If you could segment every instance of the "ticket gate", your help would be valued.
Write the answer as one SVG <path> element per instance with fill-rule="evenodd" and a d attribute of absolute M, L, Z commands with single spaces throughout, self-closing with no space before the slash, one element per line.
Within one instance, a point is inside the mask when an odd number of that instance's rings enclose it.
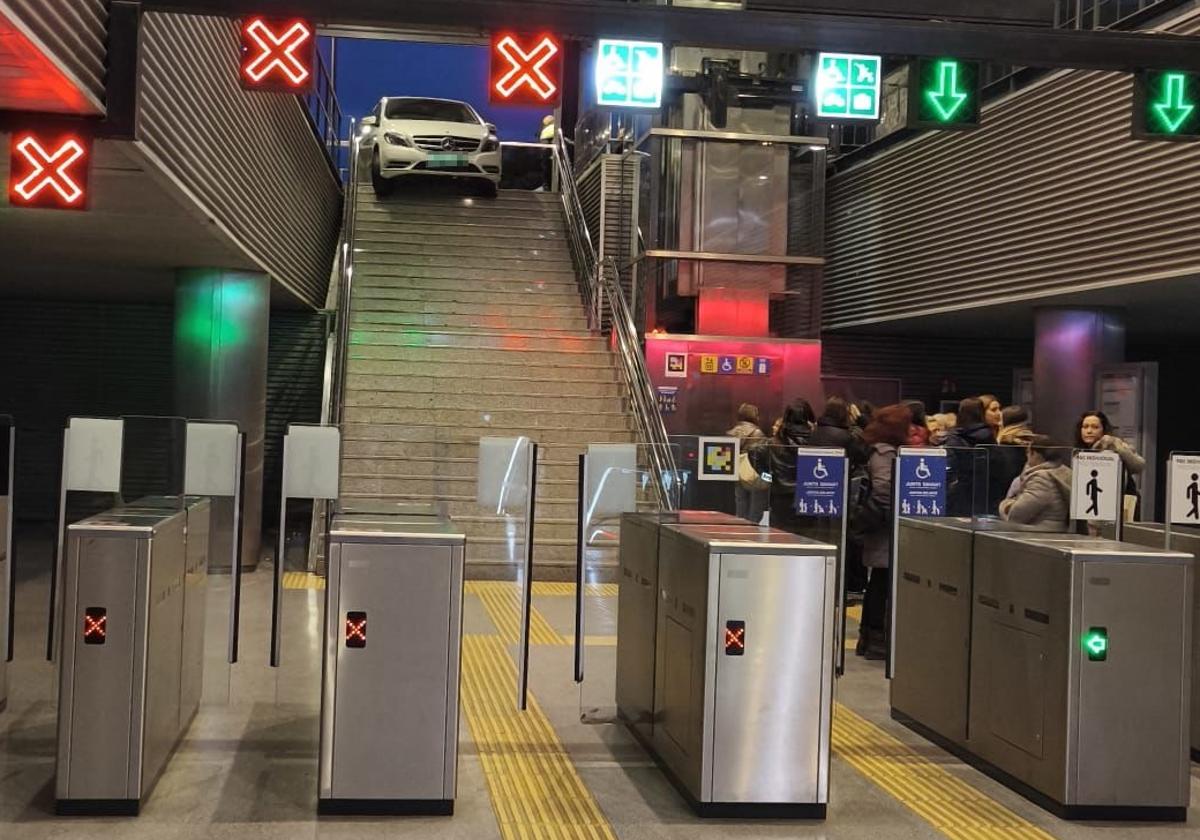
<path fill-rule="evenodd" d="M 148 506 L 114 510 L 68 525 L 64 560 L 59 695 L 56 807 L 60 814 L 137 814 L 198 708 L 203 664 L 203 609 L 206 567 L 208 499 L 192 500 L 186 509 Z"/>
<path fill-rule="evenodd" d="M 456 792 L 465 536 L 444 520 L 420 515 L 359 514 L 335 515 L 329 536 L 329 567 L 322 694 L 319 781 L 319 812 L 344 814 L 452 814 Z"/>
<path fill-rule="evenodd" d="M 896 601 L 896 658 L 892 698 L 893 716 L 1059 816 L 1068 819 L 1185 820 L 1190 792 L 1188 751 L 1193 573 L 1192 555 L 1067 534 L 1013 533 L 967 522 L 901 520 Z"/>
<path fill-rule="evenodd" d="M 623 518 L 621 537 L 621 591 L 630 588 L 641 596 L 621 599 L 618 638 L 618 712 L 700 816 L 719 817 L 824 818 L 828 801 L 837 568 L 837 548 L 781 531 L 742 524 L 658 524 L 634 514 Z M 651 713 L 646 715 L 647 663 L 653 664 Z M 622 633 L 653 623 L 655 633 L 622 638 Z M 649 559 L 657 543 L 657 564 Z M 658 580 L 652 590 L 642 579 Z"/>
<path fill-rule="evenodd" d="M 1200 761 L 1200 664 L 1197 660 L 1200 655 L 1200 603 L 1193 602 L 1192 618 L 1191 687 L 1190 734 L 1190 753 L 1193 761 Z M 1165 527 L 1158 523 L 1125 523 L 1123 527 L 1123 541 L 1158 548 L 1164 547 Z M 1194 557 L 1200 557 L 1200 529 L 1176 525 L 1172 527 L 1171 542 L 1172 548 L 1190 554 Z M 1195 597 L 1200 600 L 1200 585 L 1194 588 Z"/>

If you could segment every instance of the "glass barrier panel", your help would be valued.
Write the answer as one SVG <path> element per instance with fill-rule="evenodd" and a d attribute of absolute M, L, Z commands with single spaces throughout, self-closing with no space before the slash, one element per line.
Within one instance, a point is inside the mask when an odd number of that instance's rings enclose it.
<path fill-rule="evenodd" d="M 654 619 L 657 594 L 652 571 L 643 564 L 648 558 L 643 545 L 648 535 L 657 540 L 656 524 L 674 517 L 679 505 L 679 482 L 674 474 L 660 471 L 662 463 L 679 462 L 679 446 L 658 447 L 638 444 L 593 444 L 582 455 L 575 474 L 580 492 L 577 519 L 577 570 L 574 593 L 574 628 L 570 628 L 570 599 L 560 598 L 552 584 L 535 593 L 535 625 L 544 619 L 548 627 L 535 626 L 535 643 L 539 630 L 570 635 L 575 647 L 575 678 L 579 685 L 580 720 L 586 723 L 611 723 L 618 719 L 617 686 L 618 656 L 629 654 L 631 647 L 654 638 Z"/>

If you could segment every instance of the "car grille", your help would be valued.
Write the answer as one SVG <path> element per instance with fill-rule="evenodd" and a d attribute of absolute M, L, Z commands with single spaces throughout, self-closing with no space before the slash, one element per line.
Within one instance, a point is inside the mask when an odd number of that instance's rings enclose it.
<path fill-rule="evenodd" d="M 481 144 L 481 139 L 460 136 L 429 135 L 425 136 L 414 136 L 413 141 L 419 149 L 432 152 L 465 152 L 477 150 Z M 447 138 L 451 141 L 448 149 L 444 143 Z"/>

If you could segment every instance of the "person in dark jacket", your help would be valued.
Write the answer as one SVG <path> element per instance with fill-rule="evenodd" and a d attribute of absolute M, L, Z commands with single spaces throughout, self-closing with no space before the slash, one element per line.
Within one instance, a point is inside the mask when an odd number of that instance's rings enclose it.
<path fill-rule="evenodd" d="M 768 460 L 765 471 L 771 474 L 769 505 L 771 527 L 793 530 L 795 515 L 794 509 L 797 447 L 809 445 L 813 433 L 815 417 L 810 402 L 799 397 L 786 408 L 779 428 L 768 445 L 761 450 L 766 452 Z"/>
<path fill-rule="evenodd" d="M 816 447 L 825 447 L 840 448 L 844 450 L 850 462 L 851 469 L 865 464 L 867 460 L 867 451 L 861 435 L 852 430 L 848 405 L 845 400 L 837 396 L 832 396 L 827 400 L 823 414 L 818 420 L 809 440 L 809 445 Z"/>
<path fill-rule="evenodd" d="M 949 516 L 974 516 L 981 515 L 988 511 L 988 484 L 986 480 L 986 467 L 987 451 L 982 451 L 979 458 L 970 451 L 976 447 L 996 445 L 996 440 L 990 426 L 985 422 L 984 407 L 979 398 L 966 398 L 960 402 L 957 414 L 958 424 L 947 437 L 943 445 L 950 450 L 947 461 L 947 511 Z"/>
<path fill-rule="evenodd" d="M 870 659 L 884 659 L 887 653 L 887 621 L 890 584 L 891 538 L 891 515 L 864 535 L 863 561 L 870 571 L 863 607 L 863 613 L 856 653 Z M 893 468 L 899 447 L 906 445 L 912 420 L 911 412 L 905 405 L 892 405 L 878 409 L 863 435 L 869 447 L 868 471 L 871 503 L 883 511 L 891 512 L 893 491 Z"/>

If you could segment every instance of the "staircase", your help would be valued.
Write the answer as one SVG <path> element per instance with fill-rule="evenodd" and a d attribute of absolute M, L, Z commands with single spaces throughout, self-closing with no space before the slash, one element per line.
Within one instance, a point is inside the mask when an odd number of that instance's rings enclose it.
<path fill-rule="evenodd" d="M 482 511 L 475 503 L 478 438 L 526 435 L 541 445 L 535 532 L 535 575 L 545 579 L 564 579 L 574 574 L 577 458 L 589 442 L 632 442 L 634 426 L 616 364 L 605 340 L 588 331 L 568 248 L 562 212 L 556 195 L 503 190 L 497 199 L 410 195 L 377 199 L 364 188 L 358 196 L 350 347 L 343 432 L 342 493 L 344 498 L 442 502 L 468 536 L 468 573 L 475 577 L 504 577 L 507 564 L 505 522 Z"/>

